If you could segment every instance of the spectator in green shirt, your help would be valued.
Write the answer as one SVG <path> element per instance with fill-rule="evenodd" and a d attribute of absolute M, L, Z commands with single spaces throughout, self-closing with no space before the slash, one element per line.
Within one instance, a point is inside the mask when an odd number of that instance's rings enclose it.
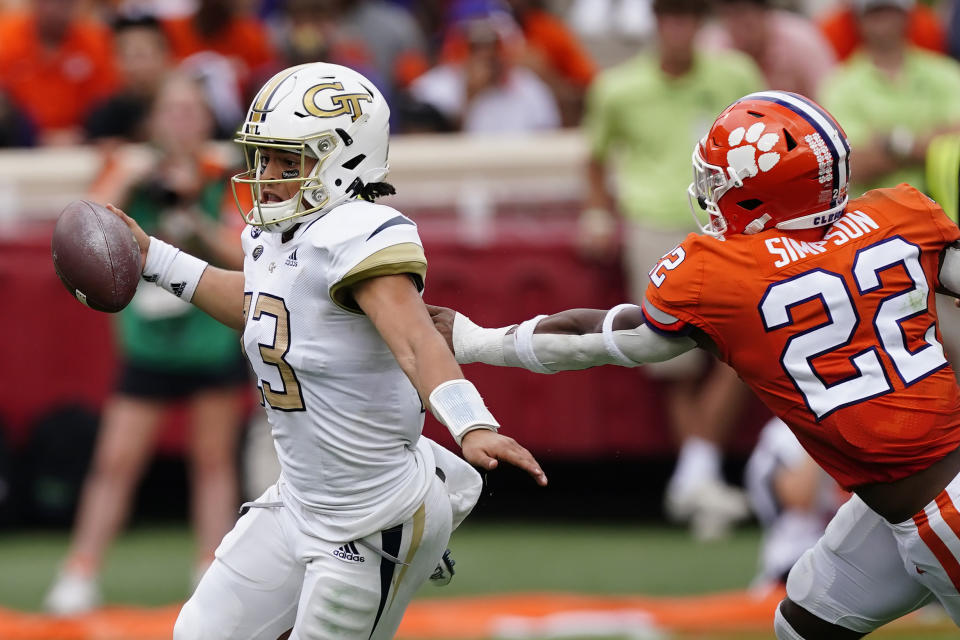
<path fill-rule="evenodd" d="M 115 389 L 105 405 L 91 468 L 85 481 L 68 556 L 44 604 L 55 614 L 71 615 L 85 612 L 101 604 L 97 578 L 107 549 L 129 514 L 137 483 L 153 452 L 157 431 L 168 408 L 184 403 L 189 417 L 187 451 L 191 481 L 191 512 L 197 539 L 194 581 L 202 575 L 223 535 L 234 525 L 238 505 L 237 450 L 245 409 L 242 391 L 247 382 L 247 365 L 242 359 L 238 335 L 173 295 L 151 285 L 140 288 L 130 305 L 119 314 L 117 326 L 122 363 Z M 242 262 L 238 231 L 240 215 L 231 215 L 238 223 L 232 230 L 219 222 L 226 201 L 235 213 L 224 167 L 205 151 L 214 131 L 214 121 L 201 87 L 192 78 L 174 74 L 164 80 L 148 114 L 151 149 L 143 162 L 123 161 L 109 163 L 90 196 L 97 201 L 121 203 L 143 227 L 222 266 L 237 268 Z"/>
<path fill-rule="evenodd" d="M 612 256 L 615 251 L 617 225 L 614 211 L 624 216 L 624 259 L 632 300 L 639 303 L 648 282 L 647 270 L 694 229 L 685 192 L 690 179 L 690 156 L 696 142 L 705 134 L 715 114 L 743 95 L 765 87 L 760 72 L 748 57 L 732 51 L 702 53 L 695 48 L 697 35 L 709 7 L 706 0 L 654 0 L 658 39 L 655 49 L 602 73 L 588 91 L 584 127 L 591 153 L 587 169 L 588 195 L 579 235 L 584 252 L 595 257 Z M 718 363 L 704 381 L 702 375 L 709 362 L 698 353 L 691 352 L 672 361 L 645 368 L 645 373 L 667 380 L 666 406 L 672 430 L 681 444 L 677 467 L 667 489 L 666 504 L 668 515 L 678 520 L 689 520 L 697 537 L 720 537 L 735 520 L 748 515 L 744 495 L 723 482 L 721 472 L 721 443 L 729 424 L 737 417 L 745 393 L 734 373 Z M 611 168 L 616 178 L 616 189 L 607 190 Z"/>
<path fill-rule="evenodd" d="M 842 122 L 857 160 L 857 172 L 852 175 L 851 198 L 873 188 L 894 186 L 906 181 L 919 189 L 924 187 L 923 163 L 929 142 L 935 135 L 960 128 L 960 65 L 946 56 L 915 48 L 907 40 L 907 17 L 914 0 L 856 0 L 855 5 L 863 39 L 863 46 L 826 81 L 821 94 L 821 102 Z"/>
<path fill-rule="evenodd" d="M 913 0 L 854 0 L 863 40 L 863 46 L 827 80 L 821 95 L 823 104 L 844 126 L 857 164 L 849 194 L 853 198 L 870 189 L 894 186 L 904 181 L 935 196 L 956 221 L 956 205 L 941 181 L 927 184 L 925 168 L 929 149 L 931 165 L 942 165 L 943 154 L 951 148 L 952 132 L 960 132 L 960 65 L 949 57 L 913 47 L 907 37 L 908 13 L 914 4 Z M 960 363 L 960 312 L 949 297 L 937 293 L 937 308 L 944 348 L 956 372 Z M 957 177 L 953 174 L 954 190 Z"/>

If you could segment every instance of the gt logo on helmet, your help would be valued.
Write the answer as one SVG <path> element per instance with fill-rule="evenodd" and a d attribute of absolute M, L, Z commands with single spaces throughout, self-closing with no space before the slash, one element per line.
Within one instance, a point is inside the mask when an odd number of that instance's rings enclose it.
<path fill-rule="evenodd" d="M 315 85 L 308 89 L 304 95 L 303 100 L 304 107 L 309 114 L 321 118 L 331 118 L 343 115 L 349 114 L 353 123 L 363 114 L 361 102 L 373 102 L 372 96 L 364 93 L 346 93 L 330 95 L 330 100 L 334 107 L 333 109 L 324 109 L 318 106 L 316 102 L 317 94 L 323 91 L 330 90 L 344 91 L 342 82 L 330 82 Z"/>

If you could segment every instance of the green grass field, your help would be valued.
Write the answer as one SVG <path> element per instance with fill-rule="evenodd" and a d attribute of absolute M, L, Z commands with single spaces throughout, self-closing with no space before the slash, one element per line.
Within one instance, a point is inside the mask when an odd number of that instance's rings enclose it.
<path fill-rule="evenodd" d="M 663 527 L 561 523 L 490 523 L 480 521 L 466 524 L 454 534 L 452 545 L 458 574 L 450 585 L 441 589 L 428 585 L 420 594 L 431 598 L 530 591 L 572 592 L 606 594 L 681 595 L 744 588 L 753 576 L 758 540 L 756 529 L 742 529 L 729 539 L 713 543 L 696 543 L 682 530 Z M 103 580 L 106 601 L 119 604 L 158 605 L 179 602 L 187 596 L 192 554 L 189 531 L 175 527 L 139 527 L 123 535 L 110 552 Z M 0 533 L 0 607 L 36 611 L 67 546 L 66 535 L 60 532 Z M 957 630 L 914 633 L 893 629 L 876 635 L 901 640 L 935 640 L 958 637 Z M 733 640 L 733 635 L 683 635 L 684 640 Z M 773 633 L 752 636 L 736 635 L 738 639 L 773 638 Z"/>
<path fill-rule="evenodd" d="M 713 544 L 696 544 L 682 530 L 619 525 L 467 523 L 455 533 L 451 544 L 456 562 L 457 578 L 446 588 L 425 587 L 424 594 L 434 598 L 514 591 L 548 590 L 599 593 L 689 594 L 746 586 L 753 574 L 758 533 L 748 528 L 728 540 Z M 192 554 L 190 532 L 182 528 L 140 528 L 124 534 L 110 552 L 102 584 L 108 601 L 127 604 L 165 604 L 183 599 L 187 593 Z M 31 532 L 0 535 L 0 606 L 25 610 L 38 610 L 45 589 L 66 549 L 67 539 L 63 533 Z"/>

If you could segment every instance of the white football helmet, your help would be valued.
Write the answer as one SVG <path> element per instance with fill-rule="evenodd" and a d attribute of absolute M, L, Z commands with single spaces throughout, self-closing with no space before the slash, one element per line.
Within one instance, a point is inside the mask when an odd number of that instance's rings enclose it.
<path fill-rule="evenodd" d="M 247 170 L 232 177 L 235 198 L 238 186 L 247 185 L 251 190 L 253 207 L 246 213 L 236 198 L 247 223 L 275 232 L 286 231 L 297 223 L 316 219 L 346 200 L 360 195 L 366 185 L 383 181 L 388 171 L 389 107 L 383 96 L 369 80 L 352 69 L 334 64 L 315 62 L 288 68 L 274 75 L 255 96 L 235 141 L 243 147 Z M 266 148 L 300 154 L 300 171 L 293 175 L 275 179 L 261 179 L 262 168 L 260 150 Z M 261 191 L 264 186 L 283 182 L 299 182 L 299 189 L 293 197 L 282 202 L 261 203 Z M 306 157 L 318 159 L 313 168 L 305 175 Z"/>

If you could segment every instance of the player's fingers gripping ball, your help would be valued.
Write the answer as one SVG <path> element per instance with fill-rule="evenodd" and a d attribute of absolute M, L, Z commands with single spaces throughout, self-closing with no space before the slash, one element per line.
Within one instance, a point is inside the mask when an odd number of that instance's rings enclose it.
<path fill-rule="evenodd" d="M 106 208 L 123 221 L 132 233 L 138 245 L 141 256 L 141 272 L 146 260 L 150 242 L 150 236 L 129 216 L 122 210 L 111 203 L 107 203 Z"/>

